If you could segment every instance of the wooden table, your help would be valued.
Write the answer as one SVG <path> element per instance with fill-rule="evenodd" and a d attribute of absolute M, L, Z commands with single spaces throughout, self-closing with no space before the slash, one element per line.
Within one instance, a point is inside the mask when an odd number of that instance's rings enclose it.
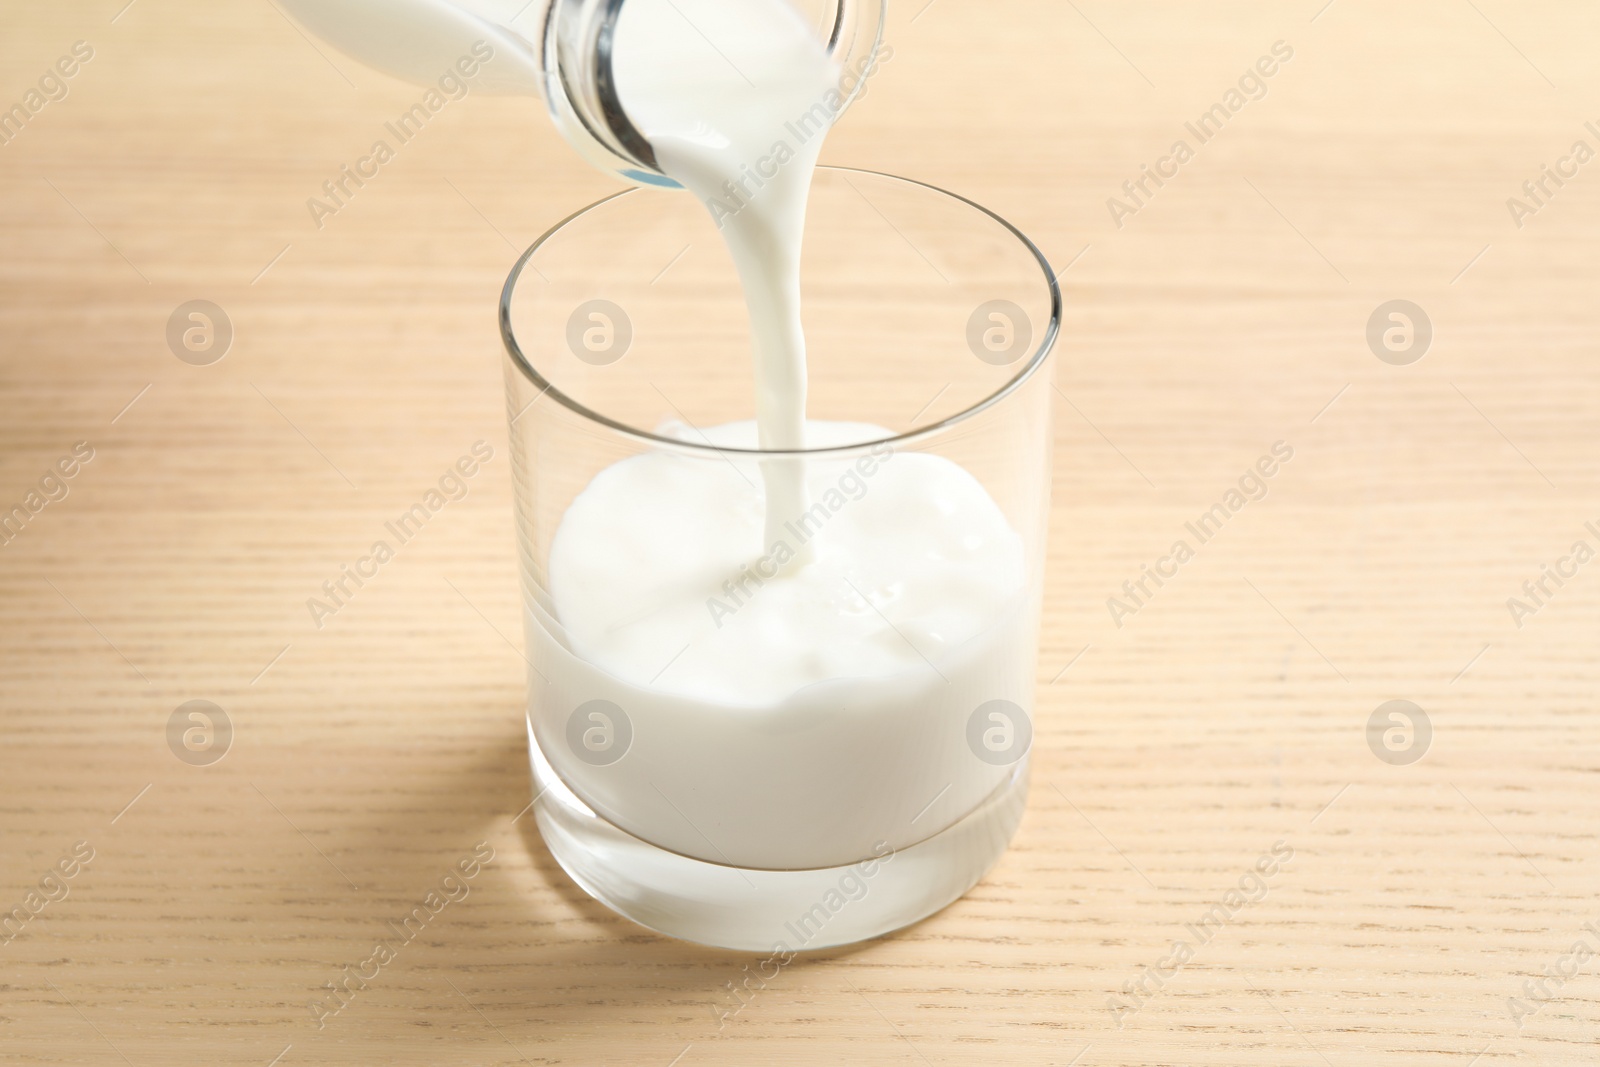
<path fill-rule="evenodd" d="M 719 1026 L 750 958 L 655 937 L 588 900 L 554 865 L 530 822 L 508 472 L 501 460 L 319 630 L 304 603 L 478 438 L 504 449 L 504 411 L 492 301 L 515 252 L 561 215 L 614 187 L 567 151 L 530 101 L 475 95 L 451 105 L 319 229 L 305 203 L 419 95 L 306 38 L 267 0 L 10 5 L 0 17 L 0 105 L 19 100 L 81 39 L 94 51 L 0 154 L 0 504 L 22 503 L 59 460 L 74 472 L 0 553 L 0 908 L 27 911 L 0 952 L 0 1062 L 20 1064 L 878 1064 L 1593 1064 L 1600 1021 L 1600 775 L 1595 696 L 1600 564 L 1561 563 L 1579 539 L 1600 548 L 1596 270 L 1600 167 L 1569 156 L 1575 140 L 1600 150 L 1599 14 L 1592 5 L 1476 0 L 1181 4 L 944 0 L 892 12 L 893 56 L 830 142 L 826 159 L 913 175 L 966 193 L 1018 221 L 1065 271 L 1055 503 L 1031 805 L 1010 854 L 968 897 L 914 928 L 856 948 L 803 956 Z M 430 926 L 321 1026 L 309 1005 L 482 841 L 494 857 Z M 1280 440 L 1294 457 L 1164 585 L 1115 622 L 1107 605 Z M 235 330 L 226 359 L 201 367 L 174 358 L 167 320 L 191 299 L 219 304 Z M 168 723 L 192 699 L 224 708 L 233 733 L 225 759 L 176 758 Z M 1431 347 L 1392 352 L 1365 337 L 1376 308 L 1412 300 L 1432 323 Z M 1391 699 L 1423 708 L 1432 738 L 1395 733 L 1369 747 L 1368 720 Z M 1226 95 L 1281 40 L 1294 54 L 1241 93 L 1236 114 Z M 1558 564 L 1574 575 L 1532 597 L 1523 586 Z M 1527 196 L 1544 163 L 1577 175 Z M 1170 174 L 1131 200 L 1142 163 Z M 1186 128 L 1221 102 L 1204 143 Z"/>

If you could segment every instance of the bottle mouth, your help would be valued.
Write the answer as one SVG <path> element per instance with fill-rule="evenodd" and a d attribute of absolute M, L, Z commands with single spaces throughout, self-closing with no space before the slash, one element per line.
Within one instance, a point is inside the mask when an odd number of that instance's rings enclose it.
<path fill-rule="evenodd" d="M 597 30 L 595 45 L 595 88 L 601 116 L 625 156 L 632 158 L 654 178 L 652 184 L 669 184 L 676 187 L 680 184 L 662 174 L 652 145 L 630 120 L 617 92 L 613 66 L 616 21 L 624 0 L 607 0 Z"/>
<path fill-rule="evenodd" d="M 682 185 L 663 173 L 650 140 L 632 123 L 618 93 L 613 64 L 616 24 L 625 0 L 554 0 L 547 12 L 543 36 L 544 96 L 556 125 L 579 152 L 596 165 L 643 184 L 679 189 Z M 833 0 L 825 8 L 820 32 L 827 50 L 845 72 L 848 88 L 841 82 L 841 113 L 859 97 L 878 62 L 886 15 L 886 0 Z"/>

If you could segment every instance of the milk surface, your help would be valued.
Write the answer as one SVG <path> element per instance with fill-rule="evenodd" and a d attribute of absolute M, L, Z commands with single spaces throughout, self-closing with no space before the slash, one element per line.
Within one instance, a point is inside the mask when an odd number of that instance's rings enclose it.
<path fill-rule="evenodd" d="M 750 459 L 659 450 L 605 468 L 572 502 L 552 543 L 547 572 L 551 606 L 533 603 L 535 736 L 562 779 L 599 814 L 653 845 L 715 863 L 777 870 L 841 865 L 928 838 L 970 812 L 1013 771 L 975 757 L 967 740 L 968 717 L 995 698 L 1031 706 L 1034 611 L 1021 540 L 977 479 L 948 459 L 878 445 L 839 459 Z M 618 94 L 630 119 L 654 146 L 661 169 L 705 203 L 736 263 L 752 324 L 756 420 L 716 427 L 663 427 L 684 441 L 721 447 L 787 450 L 882 442 L 895 435 L 881 426 L 806 421 L 806 360 L 800 317 L 800 252 L 807 194 L 826 125 L 840 109 L 839 72 L 812 29 L 785 0 L 627 0 L 617 22 L 613 64 Z M 571 753 L 567 716 L 595 699 L 612 701 L 630 720 L 626 757 L 599 767 Z"/>
<path fill-rule="evenodd" d="M 811 508 L 783 526 L 760 553 L 765 503 L 755 463 L 740 458 L 691 458 L 661 450 L 631 458 L 603 470 L 571 504 L 550 549 L 549 585 L 567 637 L 593 665 L 638 686 L 756 714 L 809 686 L 831 680 L 909 674 L 946 684 L 940 663 L 1002 615 L 1024 587 L 1022 543 L 975 477 L 942 456 L 896 452 L 884 445 L 849 460 L 810 460 L 803 467 Z M 891 432 L 870 425 L 812 422 L 806 432 L 817 446 L 883 440 Z M 757 428 L 746 421 L 703 431 L 712 444 L 753 447 Z M 813 560 L 802 567 L 783 566 L 803 546 L 815 547 Z M 701 435 L 682 429 L 684 439 L 701 441 Z"/>

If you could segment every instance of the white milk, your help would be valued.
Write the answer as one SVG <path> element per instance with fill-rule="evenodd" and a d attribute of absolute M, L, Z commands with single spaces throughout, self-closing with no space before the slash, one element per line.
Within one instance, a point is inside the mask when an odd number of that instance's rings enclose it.
<path fill-rule="evenodd" d="M 855 461 L 811 460 L 804 467 L 813 509 L 778 540 L 779 552 L 759 556 L 765 506 L 754 463 L 654 452 L 624 460 L 602 471 L 569 506 L 552 545 L 547 579 L 558 622 L 534 616 L 534 728 L 542 750 L 574 792 L 605 819 L 658 847 L 715 863 L 766 869 L 806 869 L 858 862 L 883 844 L 899 851 L 959 820 L 1006 781 L 1014 768 L 983 762 L 970 748 L 967 726 L 974 709 L 995 699 L 1030 705 L 1036 608 L 1024 591 L 1025 563 L 1021 541 L 977 480 L 948 459 L 881 448 Z M 595 699 L 610 702 L 627 714 L 632 737 L 623 759 L 596 767 L 574 754 L 567 716 Z M 882 439 L 882 428 L 812 421 L 806 429 L 814 445 Z M 817 549 L 814 562 L 780 575 L 772 564 L 803 536 Z M 705 431 L 717 445 L 752 446 L 756 427 L 745 422 Z"/>
<path fill-rule="evenodd" d="M 664 693 L 742 709 L 775 706 L 809 686 L 833 680 L 911 674 L 942 683 L 940 664 L 1006 612 L 1024 583 L 1022 543 L 975 477 L 941 456 L 894 452 L 885 444 L 856 460 L 812 460 L 802 467 L 813 506 L 783 527 L 760 555 L 763 509 L 755 465 L 747 460 L 690 458 L 662 451 L 637 456 L 603 470 L 571 504 L 551 547 L 549 587 L 568 638 L 590 663 L 623 680 Z M 891 437 L 880 427 L 814 421 L 806 429 L 820 446 Z M 753 447 L 757 432 L 750 422 L 706 429 L 705 437 L 718 446 Z M 803 546 L 815 548 L 815 559 L 804 567 L 782 568 Z"/>
<path fill-rule="evenodd" d="M 421 85 L 432 85 L 481 42 L 493 48 L 493 60 L 481 64 L 470 80 L 472 90 L 538 96 L 543 81 L 536 48 L 516 28 L 519 13 L 524 31 L 537 24 L 538 11 L 528 11 L 526 0 L 273 0 L 287 9 L 300 23 L 351 56 L 389 75 Z"/>
<path fill-rule="evenodd" d="M 546 677 L 533 705 L 540 748 L 572 789 L 603 817 L 659 847 L 716 863 L 783 870 L 841 865 L 930 837 L 970 811 L 1013 772 L 975 757 L 967 741 L 968 719 L 979 705 L 998 698 L 1031 705 L 1033 636 L 1022 542 L 978 481 L 948 459 L 880 448 L 857 459 L 754 462 L 656 452 L 627 459 L 601 472 L 570 506 L 553 541 L 547 576 L 555 619 L 534 618 L 535 662 Z M 805 349 L 800 320 L 799 265 L 806 199 L 825 128 L 841 105 L 838 71 L 814 33 L 785 0 L 628 0 L 617 23 L 613 67 L 623 109 L 654 147 L 661 168 L 707 204 L 735 260 L 751 316 L 757 388 L 755 422 L 679 433 L 683 440 L 729 447 L 791 449 L 878 441 L 893 435 L 883 427 L 805 421 Z M 624 710 L 633 734 L 625 758 L 599 767 L 573 755 L 567 731 L 573 709 L 599 698 Z"/>

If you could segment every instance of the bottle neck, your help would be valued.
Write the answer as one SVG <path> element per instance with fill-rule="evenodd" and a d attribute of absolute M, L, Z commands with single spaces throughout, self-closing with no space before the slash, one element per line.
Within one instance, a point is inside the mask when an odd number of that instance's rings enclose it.
<path fill-rule="evenodd" d="M 548 0 L 541 55 L 546 103 L 555 125 L 578 152 L 596 166 L 638 183 L 677 188 L 679 184 L 662 173 L 651 143 L 631 122 L 618 96 L 612 63 L 617 19 L 626 0 Z M 844 108 L 860 95 L 867 76 L 876 64 L 883 31 L 886 0 L 820 0 L 821 30 L 828 49 L 845 71 Z"/>
<path fill-rule="evenodd" d="M 618 97 L 611 64 L 616 22 L 624 0 L 550 0 L 544 27 L 542 61 L 545 83 L 545 100 L 554 123 L 572 145 L 593 164 L 638 182 L 676 186 L 661 173 L 648 140 L 632 125 Z"/>

